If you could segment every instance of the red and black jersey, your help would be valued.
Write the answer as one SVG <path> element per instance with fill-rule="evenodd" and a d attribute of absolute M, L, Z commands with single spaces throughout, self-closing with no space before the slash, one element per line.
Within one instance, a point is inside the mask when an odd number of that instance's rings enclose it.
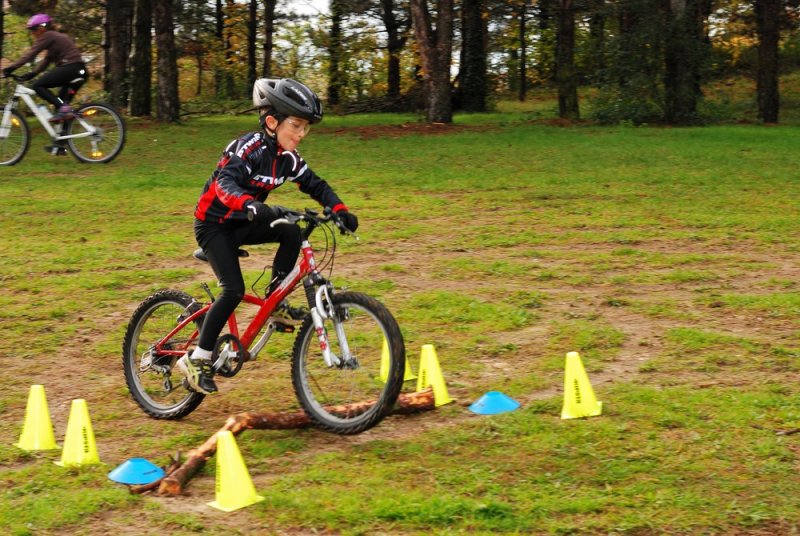
<path fill-rule="evenodd" d="M 203 221 L 223 223 L 232 220 L 246 220 L 245 203 L 250 200 L 265 202 L 269 192 L 288 181 L 297 184 L 301 190 L 323 206 L 337 210 L 344 207 L 343 203 L 326 181 L 315 174 L 296 151 L 288 152 L 281 149 L 275 140 L 269 137 L 263 132 L 251 132 L 233 141 L 225 148 L 215 170 L 205 185 L 195 211 L 196 218 Z"/>

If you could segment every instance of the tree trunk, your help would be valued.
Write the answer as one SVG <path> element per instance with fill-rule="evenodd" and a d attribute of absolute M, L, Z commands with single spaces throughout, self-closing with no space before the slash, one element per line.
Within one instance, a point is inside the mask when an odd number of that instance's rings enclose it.
<path fill-rule="evenodd" d="M 780 102 L 778 77 L 779 71 L 778 49 L 779 41 L 779 21 L 781 9 L 781 0 L 755 0 L 757 27 L 759 39 L 758 53 L 757 90 L 758 118 L 765 123 L 777 123 L 779 118 L 779 106 Z"/>
<path fill-rule="evenodd" d="M 224 32 L 224 55 L 225 59 L 224 76 L 224 80 L 225 96 L 231 98 L 235 97 L 234 78 L 231 71 L 234 67 L 233 46 L 232 40 L 233 36 L 233 29 L 229 23 Z M 234 5 L 234 0 L 226 0 L 227 13 L 229 21 L 235 15 Z"/>
<path fill-rule="evenodd" d="M 195 55 L 195 59 L 197 66 L 197 75 L 196 88 L 195 93 L 198 98 L 202 97 L 203 82 L 204 70 L 204 59 L 205 57 L 202 51 L 198 50 Z"/>
<path fill-rule="evenodd" d="M 704 35 L 703 29 L 705 16 L 699 0 L 670 0 L 667 9 L 667 27 L 665 49 L 665 74 L 664 78 L 665 98 L 665 120 L 670 124 L 691 124 L 697 120 L 697 104 Z"/>
<path fill-rule="evenodd" d="M 248 85 L 245 92 L 248 97 L 256 79 L 256 50 L 257 28 L 257 0 L 250 0 L 248 14 L 248 22 L 247 27 L 248 31 L 247 52 L 247 56 L 248 70 L 247 75 Z"/>
<path fill-rule="evenodd" d="M 482 0 L 462 0 L 462 60 L 460 74 L 459 94 L 461 107 L 464 111 L 475 112 L 485 112 L 487 108 L 486 103 L 488 95 L 488 90 L 486 73 L 487 69 L 487 18 Z"/>
<path fill-rule="evenodd" d="M 331 0 L 330 4 L 331 16 L 331 26 L 329 34 L 329 46 L 328 50 L 329 56 L 328 81 L 327 101 L 330 106 L 337 106 L 340 102 L 340 98 L 342 86 L 342 74 L 340 68 L 340 61 L 343 53 L 342 46 L 342 31 L 341 24 L 345 14 L 345 9 L 344 2 L 340 0 Z"/>
<path fill-rule="evenodd" d="M 129 84 L 128 60 L 130 55 L 133 13 L 133 0 L 107 0 L 106 21 L 106 38 L 107 50 L 106 81 L 105 86 L 110 103 L 119 107 L 127 107 Z"/>
<path fill-rule="evenodd" d="M 5 2 L 2 0 L 0 0 L 0 58 L 3 58 L 4 42 L 5 35 L 4 28 L 5 6 Z"/>
<path fill-rule="evenodd" d="M 604 12 L 605 4 L 605 0 L 594 0 L 592 3 L 592 12 L 589 18 L 589 38 L 590 62 L 589 69 L 591 78 L 595 86 L 601 86 L 606 80 L 604 74 L 606 67 L 606 63 L 605 56 L 606 52 L 605 35 L 605 28 L 606 16 Z"/>
<path fill-rule="evenodd" d="M 450 80 L 450 73 L 452 49 L 453 21 L 453 0 L 437 0 L 437 24 L 435 30 L 432 26 L 431 17 L 426 0 L 411 0 L 411 8 L 416 40 L 421 60 L 426 94 L 426 118 L 429 123 L 452 123 L 452 94 Z"/>
<path fill-rule="evenodd" d="M 222 0 L 215 0 L 215 30 L 214 34 L 220 50 L 224 50 L 224 13 L 222 4 Z M 223 90 L 225 87 L 225 74 L 224 65 L 220 65 L 218 61 L 215 64 L 214 78 L 215 84 L 215 97 L 219 98 L 219 97 L 223 96 Z"/>
<path fill-rule="evenodd" d="M 136 0 L 135 13 L 135 27 L 132 65 L 130 112 L 134 116 L 149 116 L 151 111 L 152 61 L 152 39 L 151 35 L 152 25 L 152 7 L 151 0 Z"/>
<path fill-rule="evenodd" d="M 526 26 L 527 2 L 524 0 L 519 4 L 518 15 L 519 24 L 518 28 L 519 50 L 519 71 L 518 75 L 519 79 L 518 96 L 520 102 L 524 102 L 526 98 L 527 86 L 527 67 Z"/>
<path fill-rule="evenodd" d="M 216 0 L 215 3 L 214 19 L 215 23 L 214 28 L 214 35 L 220 47 L 222 47 L 223 41 L 224 22 L 223 17 L 222 0 Z M 221 96 L 222 86 L 222 70 L 219 64 L 215 63 L 214 75 L 215 93 L 215 97 L 219 98 Z"/>
<path fill-rule="evenodd" d="M 273 37 L 274 33 L 275 7 L 276 0 L 265 0 L 264 5 L 264 29 L 263 52 L 263 56 L 262 77 L 270 77 L 272 72 Z"/>
<path fill-rule="evenodd" d="M 619 50 L 613 61 L 616 62 L 617 85 L 621 88 L 625 88 L 632 77 L 631 58 L 635 58 L 635 42 L 633 37 L 636 33 L 638 18 L 636 12 L 626 3 L 624 2 L 619 5 L 618 12 L 618 19 L 619 33 L 617 46 Z"/>
<path fill-rule="evenodd" d="M 405 45 L 405 38 L 401 37 L 400 25 L 394 13 L 395 6 L 393 0 L 381 0 L 381 14 L 384 25 L 387 32 L 387 50 L 388 54 L 387 77 L 387 96 L 391 98 L 396 98 L 400 96 L 401 90 L 401 69 L 400 54 Z"/>
<path fill-rule="evenodd" d="M 178 121 L 179 117 L 178 73 L 174 37 L 174 30 L 171 0 L 153 0 L 153 11 L 155 22 L 155 36 L 157 52 L 157 95 L 156 112 L 158 120 L 173 122 Z"/>
<path fill-rule="evenodd" d="M 558 88 L 559 118 L 576 120 L 580 118 L 577 90 L 577 79 L 574 62 L 575 34 L 575 20 L 573 0 L 560 0 L 558 14 L 556 61 L 556 79 Z"/>

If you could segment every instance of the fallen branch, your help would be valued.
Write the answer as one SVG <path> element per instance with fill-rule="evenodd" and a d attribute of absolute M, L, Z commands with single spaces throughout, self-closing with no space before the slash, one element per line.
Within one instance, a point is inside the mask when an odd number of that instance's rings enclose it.
<path fill-rule="evenodd" d="M 132 494 L 143 494 L 156 489 L 160 484 L 164 477 L 148 484 L 129 486 L 129 489 Z M 174 472 L 182 465 L 180 452 L 177 452 L 174 458 L 171 457 L 171 465 L 165 469 L 165 476 L 166 476 Z"/>
<path fill-rule="evenodd" d="M 262 413 L 246 412 L 230 416 L 223 427 L 197 448 L 190 451 L 182 464 L 176 461 L 167 471 L 163 478 L 150 484 L 131 487 L 131 492 L 138 494 L 158 488 L 158 493 L 162 495 L 179 495 L 191 479 L 204 465 L 207 460 L 215 454 L 216 450 L 218 432 L 229 431 L 235 436 L 248 429 L 265 429 L 270 430 L 304 428 L 312 426 L 312 422 L 303 411 L 290 413 Z M 389 414 L 407 414 L 434 409 L 435 401 L 432 389 L 408 394 L 400 394 L 396 406 Z M 374 403 L 364 402 L 342 406 L 341 411 L 351 414 L 368 409 Z"/>

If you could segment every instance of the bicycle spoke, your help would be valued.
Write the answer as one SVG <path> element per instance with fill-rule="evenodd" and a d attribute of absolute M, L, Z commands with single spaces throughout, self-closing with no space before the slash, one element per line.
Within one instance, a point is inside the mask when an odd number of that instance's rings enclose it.
<path fill-rule="evenodd" d="M 158 292 L 143 302 L 134 313 L 128 327 L 123 346 L 123 361 L 126 379 L 131 394 L 144 411 L 156 418 L 179 418 L 194 410 L 203 399 L 203 395 L 189 391 L 184 387 L 182 375 L 173 373 L 176 360 L 187 350 L 191 348 L 196 339 L 198 325 L 194 322 L 190 323 L 168 340 L 163 340 L 186 315 L 187 309 L 198 306 L 187 294 L 168 290 Z"/>
<path fill-rule="evenodd" d="M 78 159 L 90 163 L 99 163 L 111 161 L 122 149 L 125 139 L 125 128 L 121 117 L 109 107 L 99 104 L 88 104 L 78 109 L 78 117 L 69 124 L 68 134 L 74 137 L 68 139 L 69 147 Z"/>
<path fill-rule="evenodd" d="M 399 329 L 387 310 L 374 300 L 360 293 L 344 293 L 342 297 L 335 298 L 338 326 L 329 318 L 325 322 L 329 348 L 342 360 L 339 365 L 330 366 L 326 365 L 312 321 L 308 319 L 301 329 L 294 353 L 293 370 L 293 382 L 298 398 L 306 411 L 322 428 L 338 433 L 357 433 L 377 424 L 395 400 L 402 384 L 402 372 L 404 365 L 404 351 Z M 385 340 L 392 340 L 393 353 L 387 353 Z"/>

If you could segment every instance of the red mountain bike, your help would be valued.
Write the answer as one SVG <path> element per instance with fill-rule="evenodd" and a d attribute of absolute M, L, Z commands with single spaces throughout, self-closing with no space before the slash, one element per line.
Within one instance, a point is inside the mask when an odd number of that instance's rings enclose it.
<path fill-rule="evenodd" d="M 228 332 L 217 340 L 212 358 L 215 373 L 227 377 L 235 376 L 247 361 L 254 360 L 275 331 L 293 331 L 295 326 L 286 320 L 288 315 L 299 323 L 292 353 L 291 376 L 296 397 L 313 422 L 321 429 L 340 434 L 355 434 L 377 425 L 395 403 L 402 386 L 405 367 L 405 346 L 398 324 L 386 307 L 370 296 L 357 292 L 338 292 L 322 273 L 329 265 L 331 272 L 336 248 L 334 224 L 343 230 L 341 223 L 327 208 L 322 216 L 306 208 L 305 212 L 286 211 L 284 217 L 272 223 L 303 223 L 301 256 L 297 265 L 278 287 L 265 297 L 247 293 L 242 302 L 259 308 L 242 334 L 234 312 L 228 320 Z M 195 410 L 206 396 L 190 389 L 180 374 L 173 376 L 176 360 L 196 345 L 201 325 L 210 305 L 201 303 L 182 291 L 168 289 L 156 292 L 139 305 L 129 322 L 123 344 L 123 363 L 126 382 L 132 396 L 145 413 L 157 419 L 180 419 Z M 328 246 L 320 268 L 308 239 L 316 228 L 324 228 Z M 284 299 L 302 283 L 308 308 L 289 308 Z M 207 285 L 202 285 L 213 303 L 214 298 Z"/>

